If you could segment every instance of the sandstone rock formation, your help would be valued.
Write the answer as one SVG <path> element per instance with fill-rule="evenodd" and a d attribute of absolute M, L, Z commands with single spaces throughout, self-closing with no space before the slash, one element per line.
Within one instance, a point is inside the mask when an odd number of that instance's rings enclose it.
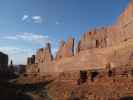
<path fill-rule="evenodd" d="M 46 46 L 46 48 L 42 48 L 38 50 L 36 55 L 35 62 L 37 63 L 50 62 L 54 59 L 53 58 L 51 51 L 51 47 L 50 43 L 47 43 Z"/>
<path fill-rule="evenodd" d="M 70 37 L 67 41 L 66 43 L 63 41 L 61 41 L 60 47 L 58 51 L 56 56 L 56 60 L 59 60 L 63 58 L 68 57 L 74 56 L 74 38 Z"/>
<path fill-rule="evenodd" d="M 86 32 L 82 38 L 80 40 L 77 47 L 77 52 L 78 52 L 89 49 L 96 48 L 103 48 L 107 47 L 107 28 L 103 28 L 105 27 L 102 28 L 93 30 L 94 31 Z"/>
<path fill-rule="evenodd" d="M 32 55 L 32 57 L 28 57 L 27 59 L 27 63 L 28 65 L 33 64 L 35 64 L 35 55 Z"/>
<path fill-rule="evenodd" d="M 39 73 L 37 74 L 41 73 L 44 73 L 45 66 L 47 66 L 47 71 L 48 69 L 48 64 L 52 62 L 53 60 L 53 56 L 51 52 L 51 47 L 50 43 L 47 43 L 45 48 L 41 48 L 37 51 L 36 55 L 34 55 L 30 58 L 28 58 L 27 62 L 26 73 L 32 74 L 33 73 Z"/>
<path fill-rule="evenodd" d="M 56 55 L 56 60 L 58 60 L 62 58 L 63 56 L 63 52 L 65 45 L 65 41 L 62 40 L 60 43 L 60 46 L 58 51 Z"/>
<path fill-rule="evenodd" d="M 97 28 L 96 28 L 91 31 L 85 33 L 83 37 L 81 37 L 81 38 L 76 49 L 77 49 L 77 52 L 74 56 L 74 40 L 73 38 L 69 38 L 66 43 L 63 41 L 61 41 L 61 44 L 57 53 L 55 59 L 53 59 L 50 48 L 50 44 L 47 45 L 46 48 L 39 49 L 35 58 L 35 62 L 37 65 L 34 64 L 34 67 L 30 69 L 33 70 L 35 67 L 37 72 L 42 74 L 47 73 L 56 73 L 63 72 L 68 71 L 66 72 L 85 70 L 94 68 L 98 69 L 101 68 L 105 68 L 108 63 L 110 63 L 111 67 L 128 66 L 129 66 L 133 65 L 133 27 L 132 29 L 133 23 L 133 1 L 132 1 L 120 16 L 116 22 L 112 25 L 107 27 Z"/>
<path fill-rule="evenodd" d="M 103 48 L 111 46 L 116 44 L 127 40 L 133 37 L 133 32 L 132 28 L 133 24 L 133 1 L 131 1 L 128 6 L 120 16 L 119 18 L 118 16 L 118 21 L 113 25 L 111 26 L 98 29 L 96 29 L 93 31 L 88 32 L 84 34 L 84 35 L 81 39 L 79 43 L 77 48 L 78 52 L 82 50 L 85 50 L 93 48 Z"/>

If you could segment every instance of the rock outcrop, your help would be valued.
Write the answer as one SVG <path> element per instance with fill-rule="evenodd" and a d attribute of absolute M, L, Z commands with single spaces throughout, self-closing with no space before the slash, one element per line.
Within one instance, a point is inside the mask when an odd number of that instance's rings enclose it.
<path fill-rule="evenodd" d="M 58 73 L 68 71 L 77 71 L 90 69 L 94 68 L 98 69 L 101 68 L 105 68 L 108 63 L 110 63 L 111 67 L 126 66 L 132 66 L 133 64 L 133 27 L 132 29 L 133 23 L 133 1 L 131 1 L 128 6 L 120 16 L 119 16 L 117 22 L 112 25 L 107 27 L 97 28 L 96 28 L 91 31 L 85 33 L 83 37 L 81 37 L 81 38 L 76 49 L 77 53 L 75 55 L 74 50 L 74 38 L 70 38 L 66 41 L 68 42 L 61 41 L 61 44 L 56 55 L 55 59 L 53 59 L 50 48 L 50 44 L 47 45 L 46 48 L 39 49 L 35 58 L 35 63 L 36 63 L 35 67 L 37 70 L 37 72 L 43 74 L 47 72 L 48 73 Z M 30 68 L 33 69 L 35 68 Z"/>
<path fill-rule="evenodd" d="M 50 62 L 54 59 L 53 58 L 51 51 L 51 47 L 50 43 L 47 43 L 45 48 L 42 48 L 38 50 L 36 55 L 35 62 L 38 63 L 43 63 L 46 62 L 44 63 Z"/>
<path fill-rule="evenodd" d="M 27 58 L 27 63 L 28 65 L 33 64 L 35 64 L 35 55 L 31 55 L 33 56 Z"/>
<path fill-rule="evenodd" d="M 96 29 L 92 31 L 85 33 L 83 37 L 80 39 L 77 49 L 78 52 L 81 51 L 94 48 L 102 48 L 109 47 L 114 45 L 125 41 L 131 38 L 133 38 L 133 28 L 132 30 L 133 22 L 133 1 L 131 1 L 128 6 L 120 16 L 119 18 L 118 16 L 118 20 L 114 25 L 107 27 Z"/>
<path fill-rule="evenodd" d="M 107 47 L 107 28 L 103 28 L 105 27 L 98 29 L 94 29 L 93 31 L 87 32 L 86 32 L 82 38 L 80 40 L 77 47 L 77 52 L 78 52 L 89 49 L 96 48 L 103 48 Z"/>
<path fill-rule="evenodd" d="M 62 40 L 58 51 L 56 56 L 56 60 L 59 60 L 63 58 L 70 57 L 74 56 L 74 38 L 72 38 L 70 37 L 65 44 L 64 40 L 63 42 Z"/>
<path fill-rule="evenodd" d="M 33 57 L 28 58 L 27 62 L 26 73 L 31 74 L 35 73 L 36 74 L 44 73 L 44 69 L 46 65 L 47 67 L 47 71 L 48 69 L 48 65 L 50 62 L 51 64 L 53 60 L 53 56 L 51 52 L 51 47 L 50 43 L 47 43 L 45 48 L 41 48 L 37 51 L 36 55 L 31 56 Z"/>
<path fill-rule="evenodd" d="M 1 52 L 0 53 L 0 72 L 4 72 L 8 70 L 8 55 Z"/>
<path fill-rule="evenodd" d="M 97 28 L 89 32 L 86 32 L 83 37 L 82 36 L 78 44 L 77 49 L 78 55 L 76 55 L 70 58 L 68 58 L 61 62 L 60 65 L 57 65 L 59 70 L 66 71 L 77 70 L 95 68 L 103 68 L 105 67 L 107 63 L 111 63 L 111 67 L 125 66 L 130 65 L 133 63 L 132 55 L 133 47 L 133 28 L 132 30 L 133 22 L 133 2 L 130 2 L 128 6 L 121 15 L 116 22 L 111 26 L 99 28 L 97 30 Z"/>

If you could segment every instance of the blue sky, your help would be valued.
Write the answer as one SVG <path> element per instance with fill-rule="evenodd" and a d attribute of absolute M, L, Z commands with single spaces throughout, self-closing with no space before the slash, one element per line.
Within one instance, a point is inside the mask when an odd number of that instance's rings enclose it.
<path fill-rule="evenodd" d="M 29 56 L 36 52 L 37 48 L 44 47 L 46 42 L 51 42 L 52 44 L 52 50 L 54 54 L 59 45 L 59 41 L 62 39 L 66 41 L 69 36 L 73 36 L 76 40 L 79 40 L 79 37 L 85 32 L 92 28 L 102 26 L 110 25 L 115 22 L 117 18 L 127 5 L 129 0 L 0 0 L 0 51 L 2 51 L 9 54 L 10 59 L 13 59 L 15 64 L 25 63 L 26 61 L 27 56 Z"/>

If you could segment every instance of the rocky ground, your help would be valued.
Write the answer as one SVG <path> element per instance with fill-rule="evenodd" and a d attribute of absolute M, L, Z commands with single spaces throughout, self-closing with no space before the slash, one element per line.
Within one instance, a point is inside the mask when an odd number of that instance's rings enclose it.
<path fill-rule="evenodd" d="M 114 77 L 112 78 L 105 78 L 99 79 L 93 82 L 88 82 L 81 85 L 70 84 L 69 82 L 59 81 L 57 81 L 49 85 L 48 90 L 49 90 L 49 94 L 52 98 L 52 100 L 133 100 L 133 78 L 121 77 Z M 132 99 L 124 99 L 125 97 L 130 98 Z"/>
<path fill-rule="evenodd" d="M 123 73 L 125 72 L 121 72 L 121 74 L 114 75 L 110 77 L 109 76 L 105 74 L 100 76 L 97 76 L 92 82 L 89 78 L 85 83 L 79 85 L 76 81 L 72 80 L 57 80 L 51 83 L 47 86 L 48 93 L 52 100 L 133 100 L 133 76 L 129 76 L 126 74 Z M 122 71 L 122 69 L 120 70 Z"/>
<path fill-rule="evenodd" d="M 43 81 L 42 83 L 26 84 L 9 83 L 8 81 L 0 81 L 0 90 L 2 90 L 0 93 L 0 100 L 133 100 L 133 77 L 132 75 L 128 75 L 123 73 L 125 70 L 119 69 L 117 73 L 120 71 L 120 73 L 115 75 L 113 74 L 110 78 L 106 73 L 98 75 L 92 82 L 90 79 L 85 80 L 87 81 L 85 82 L 80 84 L 79 85 L 77 80 L 72 80 L 66 79 L 68 80 L 58 79 L 58 78 L 54 80 L 50 81 Z M 130 68 L 126 68 L 127 70 Z M 20 80 L 23 81 L 25 80 Z"/>

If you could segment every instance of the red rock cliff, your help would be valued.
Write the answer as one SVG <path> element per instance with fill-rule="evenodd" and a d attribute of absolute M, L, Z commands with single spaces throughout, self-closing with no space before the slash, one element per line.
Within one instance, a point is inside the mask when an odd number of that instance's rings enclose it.
<path fill-rule="evenodd" d="M 61 44 L 59 49 L 56 55 L 56 60 L 59 60 L 63 58 L 68 57 L 74 56 L 74 38 L 71 38 L 71 37 L 67 40 L 66 44 L 64 41 L 61 41 Z"/>

